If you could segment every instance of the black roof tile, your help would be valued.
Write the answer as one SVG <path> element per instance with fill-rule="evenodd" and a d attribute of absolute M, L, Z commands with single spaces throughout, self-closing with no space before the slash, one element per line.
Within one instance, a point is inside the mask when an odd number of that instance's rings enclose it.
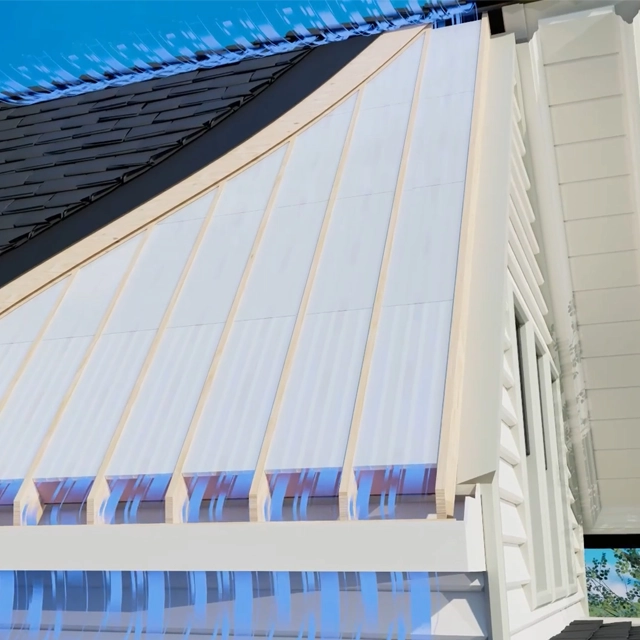
<path fill-rule="evenodd" d="M 635 638 L 640 628 L 636 627 L 632 627 L 630 622 L 626 621 L 613 621 L 605 623 L 603 620 L 576 620 L 571 623 L 560 633 L 552 637 L 550 640 L 596 640 L 600 639 L 615 640 L 628 640 L 631 638 Z"/>
<path fill-rule="evenodd" d="M 21 107 L 0 108 L 0 286 L 178 183 L 244 142 L 318 88 L 371 43 L 375 38 L 353 38 L 343 42 L 261 58 L 246 60 L 212 69 L 204 69 Z"/>

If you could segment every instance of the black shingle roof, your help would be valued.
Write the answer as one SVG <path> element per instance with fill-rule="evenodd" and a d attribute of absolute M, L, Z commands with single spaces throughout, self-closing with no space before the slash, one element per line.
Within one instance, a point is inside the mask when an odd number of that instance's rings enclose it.
<path fill-rule="evenodd" d="M 569 625 L 559 634 L 554 636 L 549 640 L 640 640 L 640 626 L 632 626 L 631 622 L 625 621 L 604 623 L 604 620 L 576 620 Z"/>
<path fill-rule="evenodd" d="M 16 248 L 61 219 L 80 210 L 148 170 L 215 126 L 242 107 L 309 54 L 309 50 L 298 51 L 248 60 L 212 69 L 205 69 L 27 106 L 0 108 L 0 253 Z"/>
<path fill-rule="evenodd" d="M 289 53 L 247 60 L 210 70 L 201 70 L 21 107 L 0 106 L 0 283 L 1 287 L 204 168 L 262 130 L 320 87 L 375 40 L 375 36 L 359 37 Z"/>

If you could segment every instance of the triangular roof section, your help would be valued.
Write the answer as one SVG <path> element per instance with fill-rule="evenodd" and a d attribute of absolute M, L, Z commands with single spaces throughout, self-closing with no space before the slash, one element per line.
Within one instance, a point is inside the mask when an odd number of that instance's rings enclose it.
<path fill-rule="evenodd" d="M 302 470 L 331 470 L 340 484 L 340 498 L 352 499 L 352 484 L 358 473 L 366 507 L 368 492 L 380 482 L 375 470 L 402 469 L 405 493 L 433 493 L 438 453 L 481 23 L 432 31 L 413 29 L 384 36 L 308 98 L 242 146 L 58 257 L 55 283 L 0 318 L 0 352 L 11 366 L 0 395 L 0 483 L 21 482 L 15 513 L 28 519 L 36 486 L 69 479 L 77 483 L 89 479 L 88 520 L 94 523 L 117 478 L 167 477 L 166 521 L 182 519 L 184 479 L 250 472 L 253 483 L 245 488 L 251 498 L 264 495 L 264 482 Z M 29 312 L 30 336 L 15 338 L 16 316 Z M 456 127 L 446 125 L 446 116 L 455 113 Z"/>
<path fill-rule="evenodd" d="M 370 44 L 374 38 L 352 38 L 344 42 L 251 59 L 211 69 L 204 69 L 21 107 L 0 107 L 0 287 L 47 259 L 171 187 L 245 141 L 308 96 Z"/>

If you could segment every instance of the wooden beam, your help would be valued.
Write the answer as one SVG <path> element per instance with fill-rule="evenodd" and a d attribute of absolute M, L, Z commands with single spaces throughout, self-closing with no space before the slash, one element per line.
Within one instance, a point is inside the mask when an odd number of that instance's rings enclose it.
<path fill-rule="evenodd" d="M 390 261 L 403 193 L 404 181 L 407 169 L 416 118 L 420 101 L 420 94 L 429 44 L 431 29 L 425 31 L 411 106 L 389 222 L 367 338 L 354 408 L 341 475 L 339 490 L 339 510 L 341 519 L 357 519 L 355 504 L 357 493 L 354 464 L 364 405 L 382 310 Z"/>
<path fill-rule="evenodd" d="M 165 499 L 165 522 L 174 524 L 182 521 L 189 500 L 183 475 L 184 465 L 197 431 L 204 408 L 238 312 L 240 304 L 271 214 L 274 208 L 281 182 L 286 170 L 295 143 L 294 139 L 287 143 L 287 148 L 274 181 L 272 189 L 241 278 L 219 340 L 192 419 L 174 470 Z"/>
<path fill-rule="evenodd" d="M 488 18 L 483 15 L 481 28 L 469 149 L 463 205 L 463 209 L 455 287 L 442 419 L 435 488 L 437 516 L 442 519 L 454 518 L 454 510 L 460 440 L 460 424 L 462 417 L 462 400 L 465 369 L 467 338 L 471 321 L 469 314 L 473 273 L 473 256 L 478 200 L 480 165 L 482 151 L 487 142 L 482 132 L 487 111 L 488 50 L 491 37 Z"/>

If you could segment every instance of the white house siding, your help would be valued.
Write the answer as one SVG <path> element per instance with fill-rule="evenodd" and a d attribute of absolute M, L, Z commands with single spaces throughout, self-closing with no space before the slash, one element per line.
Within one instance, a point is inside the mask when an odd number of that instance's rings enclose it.
<path fill-rule="evenodd" d="M 528 413 L 531 456 L 526 456 L 515 322 L 516 308 L 530 320 L 528 337 L 537 342 L 538 356 L 546 356 L 547 367 L 543 375 L 549 375 L 553 366 L 547 346 L 552 341 L 545 319 L 547 309 L 540 287 L 543 281 L 536 257 L 540 250 L 532 225 L 535 215 L 528 192 L 533 186 L 525 165 L 527 130 L 519 89 L 519 73 L 514 80 L 510 189 L 511 199 L 509 214 L 507 293 L 505 313 L 503 384 L 499 469 L 500 511 L 510 636 L 519 640 L 548 637 L 558 632 L 572 620 L 585 614 L 584 595 L 578 583 L 579 574 L 583 572 L 581 534 L 570 506 L 573 499 L 570 492 L 559 382 L 531 399 Z M 525 358 L 524 369 L 536 376 L 541 360 Z M 543 441 L 540 422 L 543 417 L 556 436 Z M 547 447 L 548 471 L 540 453 Z"/>

